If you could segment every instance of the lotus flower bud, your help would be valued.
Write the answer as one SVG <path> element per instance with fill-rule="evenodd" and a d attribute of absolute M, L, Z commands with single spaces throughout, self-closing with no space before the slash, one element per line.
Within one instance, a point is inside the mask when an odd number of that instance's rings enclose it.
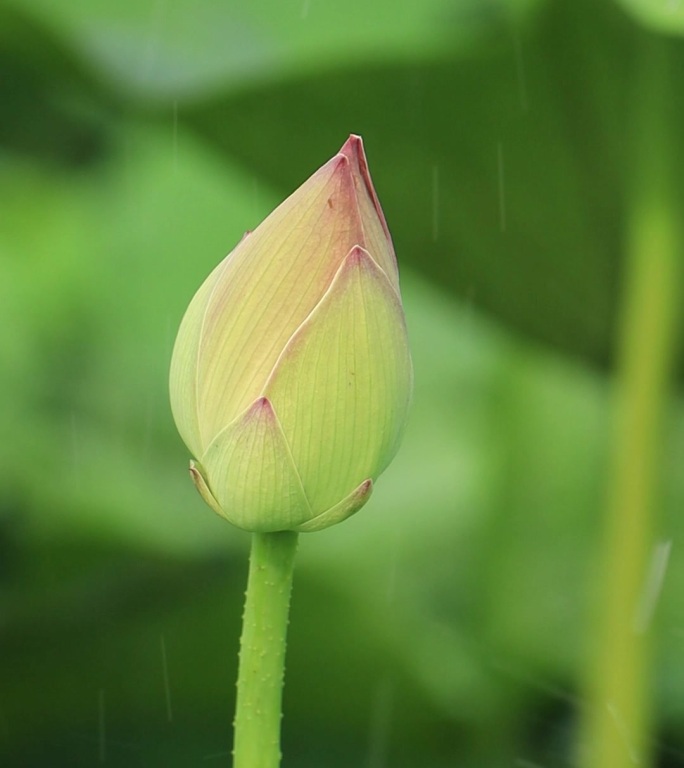
<path fill-rule="evenodd" d="M 172 358 L 170 378 L 171 405 L 177 428 L 193 457 L 190 473 L 202 497 L 215 511 L 239 527 L 251 531 L 312 531 L 330 526 L 352 515 L 368 500 L 375 480 L 398 450 L 411 395 L 412 370 L 394 252 L 390 235 L 371 181 L 361 139 L 353 135 L 335 155 L 238 244 L 212 272 L 194 296 L 181 323 Z"/>

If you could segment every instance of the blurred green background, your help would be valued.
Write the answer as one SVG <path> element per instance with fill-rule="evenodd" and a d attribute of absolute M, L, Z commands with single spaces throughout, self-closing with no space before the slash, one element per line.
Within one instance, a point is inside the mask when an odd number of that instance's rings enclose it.
<path fill-rule="evenodd" d="M 139 767 L 229 765 L 236 663 L 249 537 L 208 512 L 187 477 L 187 454 L 174 428 L 168 404 L 167 373 L 175 332 L 191 296 L 212 267 L 283 198 L 335 152 L 351 132 L 362 134 L 377 190 L 395 240 L 416 371 L 415 401 L 403 448 L 362 513 L 343 525 L 300 539 L 286 670 L 284 768 L 560 767 L 572 765 L 591 639 L 592 607 L 602 576 L 596 565 L 604 524 L 615 364 L 635 138 L 649 148 L 659 140 L 633 128 L 641 46 L 666 48 L 672 79 L 662 83 L 662 121 L 684 137 L 684 3 L 635 0 L 349 0 L 343 4 L 316 0 L 17 0 L 0 4 L 0 617 L 0 765 L 15 768 L 109 765 Z M 667 413 L 654 537 L 671 554 L 654 616 L 655 751 L 659 768 L 684 767 L 684 516 L 684 406 L 676 393 Z M 682 373 L 682 334 L 678 332 L 673 368 Z M 680 140 L 668 161 L 684 175 Z"/>

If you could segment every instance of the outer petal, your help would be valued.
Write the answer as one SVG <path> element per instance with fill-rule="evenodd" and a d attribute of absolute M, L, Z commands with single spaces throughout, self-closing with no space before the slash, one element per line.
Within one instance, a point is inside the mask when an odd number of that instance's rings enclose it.
<path fill-rule="evenodd" d="M 220 433 L 208 448 L 202 459 L 211 493 L 216 499 L 225 517 L 239 527 L 252 531 L 273 531 L 291 529 L 311 518 L 312 513 L 271 403 L 265 398 L 260 398 L 232 424 Z"/>
<path fill-rule="evenodd" d="M 197 462 L 191 459 L 189 469 L 192 480 L 201 497 L 210 508 L 217 514 L 225 518 L 225 516 L 218 502 L 211 491 L 204 475 L 204 468 Z"/>
<path fill-rule="evenodd" d="M 355 205 L 358 211 L 357 215 L 362 227 L 362 235 L 355 243 L 365 248 L 380 267 L 384 270 L 395 289 L 399 294 L 399 280 L 396 259 L 388 227 L 371 179 L 361 137 L 352 134 L 339 152 L 348 157 L 351 164 L 351 176 L 354 186 Z"/>
<path fill-rule="evenodd" d="M 198 400 L 197 393 L 199 344 L 202 332 L 202 323 L 206 305 L 227 264 L 224 259 L 212 272 L 202 285 L 191 302 L 182 320 L 177 336 L 173 351 L 170 369 L 170 401 L 174 420 L 181 437 L 192 454 L 197 457 L 203 453 L 203 446 L 198 418 Z"/>
<path fill-rule="evenodd" d="M 327 510 L 345 497 L 366 478 L 376 478 L 388 464 L 398 447 L 411 395 L 412 373 L 403 312 L 399 299 L 387 276 L 364 249 L 356 247 L 350 251 L 328 291 L 314 311 L 291 339 L 277 363 L 264 391 L 277 412 L 314 514 Z"/>
<path fill-rule="evenodd" d="M 218 282 L 205 303 L 197 364 L 197 396 L 202 439 L 204 446 L 259 395 L 279 355 L 290 337 L 316 306 L 352 246 L 363 241 L 363 228 L 359 215 L 351 162 L 346 155 L 338 154 L 317 172 L 283 203 L 233 251 Z"/>
<path fill-rule="evenodd" d="M 361 509 L 371 496 L 373 488 L 373 481 L 369 479 L 364 482 L 343 500 L 330 509 L 320 514 L 309 521 L 297 527 L 296 530 L 300 532 L 314 532 L 336 524 L 343 521 L 351 516 Z"/>

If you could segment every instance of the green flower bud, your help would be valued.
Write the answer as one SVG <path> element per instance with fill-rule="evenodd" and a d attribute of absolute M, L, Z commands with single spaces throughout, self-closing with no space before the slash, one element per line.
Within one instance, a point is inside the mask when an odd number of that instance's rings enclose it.
<path fill-rule="evenodd" d="M 357 511 L 369 498 L 375 480 L 398 450 L 411 395 L 412 369 L 392 241 L 370 177 L 361 139 L 352 135 L 338 153 L 277 208 L 215 268 L 193 298 L 181 323 L 172 358 L 170 380 L 171 407 L 180 435 L 196 460 L 191 463 L 191 475 L 204 500 L 220 515 L 248 531 L 313 531 L 335 524 Z"/>

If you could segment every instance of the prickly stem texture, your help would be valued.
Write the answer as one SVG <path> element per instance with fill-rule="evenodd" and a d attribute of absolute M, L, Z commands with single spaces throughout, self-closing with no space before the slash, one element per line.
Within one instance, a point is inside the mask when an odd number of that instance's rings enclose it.
<path fill-rule="evenodd" d="M 240 651 L 235 722 L 233 768 L 277 768 L 280 764 L 280 733 L 286 638 L 294 563 L 298 534 L 293 532 L 253 533 Z"/>

